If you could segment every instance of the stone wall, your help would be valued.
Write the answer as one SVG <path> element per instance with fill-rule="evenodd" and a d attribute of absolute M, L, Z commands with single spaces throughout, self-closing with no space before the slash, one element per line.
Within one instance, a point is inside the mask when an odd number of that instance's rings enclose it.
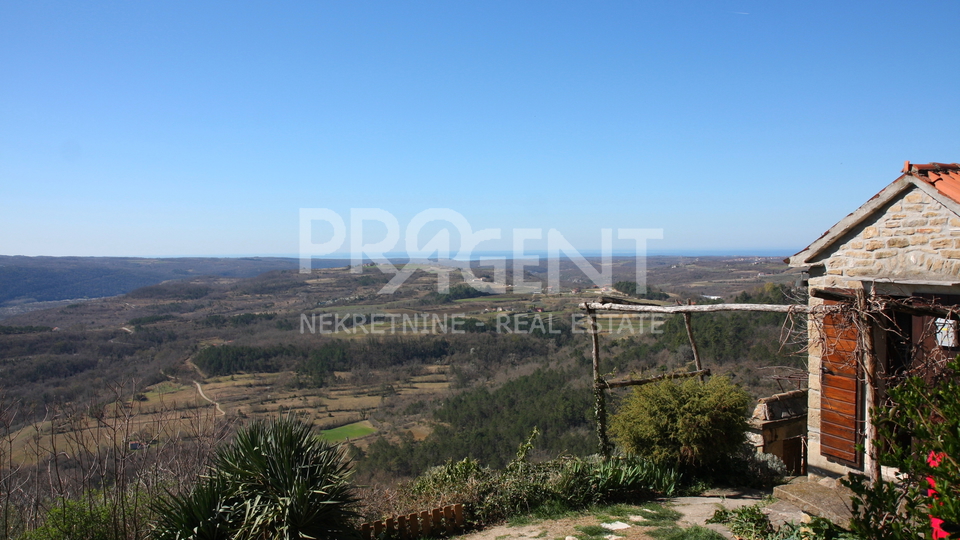
<path fill-rule="evenodd" d="M 864 279 L 879 278 L 940 281 L 957 280 L 960 275 L 960 217 L 919 189 L 913 188 L 899 198 L 884 207 L 879 212 L 841 238 L 827 253 L 819 258 L 824 262 L 825 274 L 820 286 L 853 287 L 854 283 Z"/>

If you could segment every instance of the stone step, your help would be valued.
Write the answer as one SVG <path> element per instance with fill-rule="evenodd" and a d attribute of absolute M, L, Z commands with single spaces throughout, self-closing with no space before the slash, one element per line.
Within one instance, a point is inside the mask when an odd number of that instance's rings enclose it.
<path fill-rule="evenodd" d="M 797 481 L 792 483 L 774 487 L 773 497 L 788 502 L 808 514 L 824 518 L 845 529 L 849 529 L 852 515 L 851 491 L 834 481 L 827 485 L 823 483 L 807 481 Z"/>

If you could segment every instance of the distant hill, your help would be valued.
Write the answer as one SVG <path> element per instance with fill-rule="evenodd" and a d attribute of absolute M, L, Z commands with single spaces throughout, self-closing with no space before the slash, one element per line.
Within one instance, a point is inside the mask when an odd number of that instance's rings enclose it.
<path fill-rule="evenodd" d="M 77 285 L 66 294 L 77 295 L 81 285 L 98 284 L 95 294 L 112 292 L 109 281 L 128 277 L 187 278 L 146 285 L 123 295 L 86 301 L 69 301 L 0 319 L 0 397 L 21 407 L 20 422 L 42 422 L 52 407 L 68 404 L 85 419 L 114 401 L 121 384 L 140 425 L 157 425 L 166 418 L 192 419 L 201 409 L 225 411 L 231 422 L 292 413 L 321 428 L 376 429 L 376 434 L 355 440 L 358 476 L 366 483 L 412 476 L 429 466 L 469 456 L 496 467 L 508 462 L 536 425 L 541 431 L 536 459 L 593 453 L 591 335 L 573 328 L 583 313 L 578 304 L 610 292 L 595 288 L 579 291 L 589 281 L 570 263 L 561 267 L 561 293 L 477 295 L 453 272 L 449 293 L 437 293 L 438 267 L 427 265 L 417 269 L 394 295 L 377 294 L 390 275 L 371 267 L 358 275 L 341 266 L 300 274 L 293 259 L 29 259 L 0 259 L 29 280 L 46 275 L 50 286 Z M 783 392 L 784 376 L 803 371 L 805 356 L 791 356 L 795 348 L 780 349 L 783 315 L 734 313 L 700 315 L 691 320 L 703 364 L 718 375 L 727 374 L 757 397 Z M 703 291 L 750 290 L 725 297 L 736 302 L 789 303 L 793 276 L 783 273 L 784 262 L 705 258 L 694 261 L 652 259 L 649 263 L 650 286 L 680 301 L 700 301 Z M 601 372 L 609 377 L 637 378 L 691 369 L 693 355 L 683 317 L 625 318 L 601 316 Z M 634 267 L 616 266 L 614 283 L 635 277 Z M 288 269 L 263 272 L 254 277 L 225 277 L 243 272 L 259 273 L 271 264 L 288 265 Z M 529 283 L 547 274 L 545 262 L 523 277 Z M 17 284 L 23 290 L 41 290 L 39 281 Z M 488 279 L 495 271 L 483 267 L 476 272 Z M 35 308 L 36 302 L 1 309 Z M 611 391 L 611 411 L 618 400 Z"/>
<path fill-rule="evenodd" d="M 269 271 L 294 269 L 298 267 L 298 260 L 291 258 L 124 258 L 102 257 L 46 257 L 0 256 L 0 307 L 30 303 L 113 296 L 127 293 L 135 289 L 169 280 L 203 276 L 217 276 L 239 278 L 253 277 Z M 317 260 L 312 263 L 316 268 L 344 266 L 347 261 L 329 260 Z"/>

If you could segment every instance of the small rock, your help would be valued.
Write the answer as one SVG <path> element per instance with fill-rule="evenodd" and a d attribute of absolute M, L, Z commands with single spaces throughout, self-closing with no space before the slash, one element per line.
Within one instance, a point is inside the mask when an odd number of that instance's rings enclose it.
<path fill-rule="evenodd" d="M 603 538 L 607 540 L 620 540 L 624 538 L 624 537 L 619 536 L 612 534 L 608 535 L 605 535 Z"/>
<path fill-rule="evenodd" d="M 619 521 L 609 523 L 602 523 L 601 526 L 609 530 L 619 530 L 623 529 L 630 528 L 630 525 Z"/>
<path fill-rule="evenodd" d="M 821 485 L 827 487 L 831 489 L 836 489 L 839 484 L 837 480 L 833 478 L 829 477 L 824 477 L 817 482 Z"/>
<path fill-rule="evenodd" d="M 566 536 L 564 540 L 579 540 L 574 536 Z"/>
<path fill-rule="evenodd" d="M 642 522 L 647 521 L 647 518 L 643 516 L 637 515 L 631 515 L 627 517 L 629 518 L 628 519 L 633 522 Z"/>

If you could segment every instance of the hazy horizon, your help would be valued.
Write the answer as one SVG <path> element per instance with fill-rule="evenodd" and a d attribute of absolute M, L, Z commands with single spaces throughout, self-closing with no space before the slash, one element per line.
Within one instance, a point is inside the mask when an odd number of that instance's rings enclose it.
<path fill-rule="evenodd" d="M 727 250 L 647 250 L 645 255 L 649 257 L 755 257 L 766 258 L 784 256 L 785 258 L 801 250 L 761 249 Z M 300 259 L 300 254 L 248 254 L 194 255 L 139 255 L 135 256 L 113 255 L 34 255 L 4 254 L 0 253 L 0 257 L 61 258 L 116 258 L 157 259 L 208 258 L 218 259 L 245 258 L 263 258 Z M 501 257 L 512 259 L 509 251 L 475 251 L 469 260 L 476 261 L 480 257 Z M 327 260 L 351 260 L 351 253 L 335 253 L 328 255 L 311 257 L 312 259 Z M 580 256 L 592 259 L 601 257 L 601 250 L 580 250 Z M 409 259 L 407 254 L 399 252 L 388 252 L 383 254 L 391 260 L 402 260 Z M 630 258 L 636 256 L 636 252 L 613 251 L 612 258 Z M 545 258 L 548 252 L 544 250 L 527 250 L 524 255 Z M 430 260 L 438 260 L 434 255 Z M 565 255 L 560 258 L 570 258 Z M 445 260 L 459 260 L 453 258 Z M 363 259 L 370 260 L 369 256 Z"/>

